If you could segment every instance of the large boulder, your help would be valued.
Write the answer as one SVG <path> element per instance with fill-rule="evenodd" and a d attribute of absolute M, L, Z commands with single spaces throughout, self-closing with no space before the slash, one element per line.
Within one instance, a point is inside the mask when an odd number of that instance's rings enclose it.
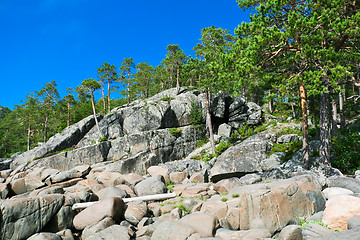
<path fill-rule="evenodd" d="M 228 208 L 226 218 L 227 222 L 231 223 L 232 229 L 248 230 L 249 229 L 267 229 L 272 233 L 280 230 L 288 224 L 297 223 L 300 217 L 310 216 L 316 212 L 323 210 L 325 205 L 325 199 L 321 191 L 321 186 L 312 175 L 303 175 L 284 180 L 280 180 L 270 183 L 249 185 L 236 188 L 229 192 L 229 196 L 239 196 L 235 199 L 227 202 Z"/>
<path fill-rule="evenodd" d="M 240 143 L 229 148 L 218 157 L 213 167 L 212 167 L 210 176 L 213 183 L 222 179 L 233 177 L 241 177 L 248 173 L 260 172 L 262 171 L 260 163 L 267 158 L 272 148 L 272 144 L 271 139 L 268 135 L 258 134 L 259 135 L 254 135 Z"/>
<path fill-rule="evenodd" d="M 1 225 L 0 239 L 10 239 L 15 240 L 26 239 L 35 233 L 40 231 L 58 211 L 64 203 L 64 198 L 62 194 L 52 194 L 40 197 L 20 198 L 5 200 L 0 203 L 1 216 L 0 227 Z"/>

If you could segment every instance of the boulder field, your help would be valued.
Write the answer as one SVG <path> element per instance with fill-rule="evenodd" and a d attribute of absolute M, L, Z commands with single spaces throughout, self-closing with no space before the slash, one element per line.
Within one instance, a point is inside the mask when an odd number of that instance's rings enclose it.
<path fill-rule="evenodd" d="M 65 240 L 135 239 L 140 240 L 193 240 L 288 239 L 360 239 L 360 178 L 344 176 L 337 169 L 319 165 L 317 157 L 311 158 L 311 170 L 304 170 L 301 166 L 301 149 L 289 161 L 283 162 L 284 153 L 279 152 L 269 155 L 275 143 L 288 143 L 299 139 L 297 135 L 279 133 L 282 128 L 300 128 L 295 124 L 279 124 L 244 140 L 236 142 L 217 157 L 213 157 L 210 161 L 199 161 L 199 156 L 209 152 L 210 143 L 196 147 L 196 142 L 204 136 L 204 127 L 191 125 L 191 112 L 195 107 L 205 113 L 205 98 L 199 91 L 184 89 L 177 96 L 173 88 L 146 100 L 139 100 L 127 106 L 117 108 L 105 116 L 98 116 L 102 132 L 108 141 L 100 142 L 93 117 L 89 117 L 66 129 L 35 149 L 16 155 L 11 159 L 2 159 L 5 163 L 0 172 L 0 239 Z M 219 94 L 213 99 L 212 116 L 214 121 L 217 145 L 228 140 L 232 131 L 245 123 L 257 125 L 263 120 L 260 107 L 253 103 L 246 103 L 242 98 L 232 98 L 225 94 Z M 313 140 L 310 144 L 310 151 L 315 152 L 320 144 Z"/>

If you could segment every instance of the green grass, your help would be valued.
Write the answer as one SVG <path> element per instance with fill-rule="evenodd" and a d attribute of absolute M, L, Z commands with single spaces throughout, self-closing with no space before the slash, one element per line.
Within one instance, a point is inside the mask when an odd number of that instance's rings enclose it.
<path fill-rule="evenodd" d="M 295 141 L 293 142 L 281 144 L 275 144 L 274 143 L 273 148 L 269 154 L 270 155 L 276 152 L 285 152 L 286 156 L 282 159 L 284 162 L 289 160 L 293 156 L 295 152 L 302 148 L 302 141 Z"/>

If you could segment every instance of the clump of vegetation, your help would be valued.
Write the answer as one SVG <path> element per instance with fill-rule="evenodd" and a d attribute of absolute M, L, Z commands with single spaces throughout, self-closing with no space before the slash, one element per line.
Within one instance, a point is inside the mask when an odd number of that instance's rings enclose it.
<path fill-rule="evenodd" d="M 107 137 L 102 137 L 98 139 L 98 141 L 99 143 L 104 142 L 108 140 Z"/>
<path fill-rule="evenodd" d="M 238 198 L 239 196 L 239 194 L 234 194 L 233 193 L 232 198 Z"/>
<path fill-rule="evenodd" d="M 169 191 L 173 191 L 172 190 L 174 186 L 174 185 L 171 181 L 167 181 L 165 184 L 166 187 Z"/>
<path fill-rule="evenodd" d="M 190 124 L 193 126 L 198 126 L 203 124 L 203 110 L 200 104 L 197 104 L 195 100 L 192 100 L 191 104 L 190 115 Z"/>
<path fill-rule="evenodd" d="M 244 125 L 232 133 L 231 137 L 233 141 L 239 140 L 243 140 L 251 136 L 263 131 L 267 129 L 267 126 L 265 125 L 254 126 L 246 124 Z"/>
<path fill-rule="evenodd" d="M 171 102 L 169 101 L 174 100 L 174 98 L 169 96 L 165 96 L 165 97 L 159 99 L 160 101 L 164 101 Z"/>
<path fill-rule="evenodd" d="M 332 166 L 339 169 L 342 173 L 349 174 L 354 174 L 355 171 L 360 169 L 360 151 L 359 153 L 360 145 L 360 135 L 358 132 L 349 129 L 341 131 L 341 135 L 337 136 L 332 139 L 333 154 L 332 155 L 331 162 Z"/>
<path fill-rule="evenodd" d="M 301 137 L 303 135 L 302 131 L 296 128 L 282 128 L 278 133 L 279 136 L 289 134 L 296 134 Z"/>
<path fill-rule="evenodd" d="M 312 223 L 318 224 L 325 227 L 329 228 L 327 225 L 323 224 L 321 220 L 316 221 L 314 220 L 305 220 L 305 218 L 301 217 L 300 219 L 300 223 L 301 227 L 304 227 L 309 224 Z"/>
<path fill-rule="evenodd" d="M 50 153 L 46 154 L 44 156 L 38 157 L 36 157 L 32 160 L 35 160 L 47 157 L 53 156 L 60 153 L 69 151 L 74 150 L 74 147 L 70 147 L 70 148 L 63 149 L 63 150 Z"/>
<path fill-rule="evenodd" d="M 208 162 L 215 157 L 217 156 L 214 154 L 206 154 L 202 156 L 201 156 L 199 160 L 205 162 L 205 163 Z"/>
<path fill-rule="evenodd" d="M 170 128 L 169 131 L 172 136 L 176 136 L 177 137 L 181 135 L 182 131 L 182 129 L 180 128 Z"/>
<path fill-rule="evenodd" d="M 284 162 L 289 160 L 294 154 L 297 151 L 302 148 L 302 141 L 292 141 L 294 142 L 279 144 L 274 144 L 272 151 L 268 154 L 270 155 L 276 152 L 285 152 L 286 156 L 282 159 Z"/>
<path fill-rule="evenodd" d="M 228 199 L 226 198 L 222 198 L 221 201 L 224 202 L 228 201 Z"/>
<path fill-rule="evenodd" d="M 198 148 L 202 146 L 208 142 L 209 142 L 209 139 L 204 137 L 205 138 L 201 138 L 201 139 L 197 141 L 196 146 L 196 148 Z"/>
<path fill-rule="evenodd" d="M 180 209 L 183 213 L 185 215 L 189 214 L 190 212 L 185 208 L 183 204 L 179 204 L 175 206 L 175 207 Z"/>
<path fill-rule="evenodd" d="M 215 150 L 215 155 L 218 156 L 222 153 L 228 148 L 233 145 L 228 139 L 226 142 L 224 141 L 221 142 L 216 146 L 214 150 Z"/>

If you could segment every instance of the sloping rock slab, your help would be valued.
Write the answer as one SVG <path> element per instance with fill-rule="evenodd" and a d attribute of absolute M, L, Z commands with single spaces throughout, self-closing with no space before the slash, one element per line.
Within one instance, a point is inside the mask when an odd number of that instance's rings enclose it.
<path fill-rule="evenodd" d="M 34 159 L 45 156 L 46 154 L 62 150 L 73 146 L 77 144 L 82 138 L 95 124 L 95 120 L 94 116 L 90 116 L 66 128 L 61 132 L 52 137 L 45 143 L 29 151 L 23 153 L 16 157 L 11 164 L 11 168 L 14 169 L 18 166 Z M 99 114 L 98 119 L 100 119 L 103 117 Z"/>
<path fill-rule="evenodd" d="M 321 191 L 321 186 L 312 175 L 303 175 L 270 183 L 249 185 L 233 189 L 228 195 L 239 195 L 239 204 L 235 206 L 239 209 L 239 216 L 236 216 L 239 222 L 238 227 L 241 230 L 256 229 L 267 229 L 272 233 L 280 230 L 287 225 L 298 222 L 300 217 L 310 216 L 314 213 L 323 210 L 325 205 L 325 199 Z M 234 222 L 234 219 L 230 219 L 232 216 L 227 215 L 228 222 Z M 230 210 L 227 212 L 235 212 Z"/>
<path fill-rule="evenodd" d="M 57 169 L 61 171 L 66 171 L 80 165 L 90 165 L 104 161 L 107 157 L 109 150 L 111 147 L 111 141 L 106 141 L 97 144 L 86 147 L 76 149 L 66 152 L 60 153 L 56 155 L 37 160 L 30 163 L 26 168 L 43 167 Z"/>
<path fill-rule="evenodd" d="M 0 239 L 13 239 L 11 240 L 26 239 L 35 233 L 40 231 L 58 211 L 61 207 L 63 205 L 64 199 L 63 195 L 59 194 L 52 194 L 41 197 L 23 198 L 11 199 L 0 202 L 1 217 L 0 230 L 1 228 Z"/>

